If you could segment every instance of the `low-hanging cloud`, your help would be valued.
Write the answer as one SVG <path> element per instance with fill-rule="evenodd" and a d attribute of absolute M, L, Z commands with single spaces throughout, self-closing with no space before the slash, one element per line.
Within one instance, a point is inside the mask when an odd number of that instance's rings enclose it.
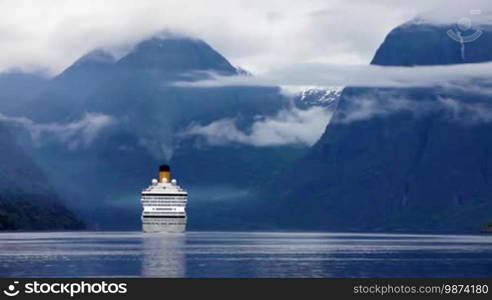
<path fill-rule="evenodd" d="M 209 79 L 193 82 L 176 82 L 174 85 L 192 87 L 243 86 L 257 85 L 272 86 L 307 86 L 330 87 L 334 86 L 393 87 L 424 87 L 448 85 L 466 85 L 471 82 L 479 82 L 484 83 L 492 81 L 492 63 L 462 64 L 457 65 L 437 66 L 391 67 L 387 66 L 365 65 L 302 64 L 296 64 L 273 69 L 267 72 L 253 76 L 221 76 L 214 73 L 209 73 Z"/>
<path fill-rule="evenodd" d="M 472 103 L 461 101 L 451 98 L 440 98 L 438 102 L 442 105 L 450 112 L 453 119 L 459 121 L 464 122 L 468 124 L 487 123 L 492 122 L 492 105 L 489 103 Z"/>
<path fill-rule="evenodd" d="M 374 117 L 384 116 L 403 111 L 407 111 L 416 114 L 422 114 L 427 112 L 431 109 L 435 107 L 435 103 L 420 101 L 416 101 L 399 96 L 395 94 L 388 93 L 383 96 L 377 93 L 371 95 L 367 94 L 353 97 L 346 97 L 342 100 L 347 103 L 342 112 L 341 110 L 334 121 L 334 122 L 346 124 L 358 121 L 362 121 L 370 119 Z"/>
<path fill-rule="evenodd" d="M 422 116 L 430 113 L 441 112 L 446 115 L 448 120 L 468 125 L 472 125 L 492 122 L 492 103 L 486 100 L 478 101 L 467 100 L 450 97 L 438 97 L 435 99 L 419 100 L 408 98 L 399 93 L 394 91 L 388 92 L 377 92 L 373 91 L 372 93 L 344 98 L 344 108 L 338 112 L 336 119 L 331 121 L 342 124 L 368 120 L 375 117 L 382 117 L 401 112 L 409 112 L 416 116 Z"/>
<path fill-rule="evenodd" d="M 320 138 L 332 116 L 332 112 L 328 109 L 321 107 L 313 107 L 306 110 L 302 110 L 292 107 L 293 108 L 283 110 L 273 117 L 266 117 L 260 120 L 255 121 L 248 132 L 243 131 L 238 128 L 234 119 L 224 119 L 218 120 L 207 125 L 193 125 L 180 134 L 184 137 L 197 136 L 204 137 L 208 144 L 219 146 L 234 143 L 250 145 L 260 147 L 290 145 L 298 145 L 311 146 Z"/>
<path fill-rule="evenodd" d="M 28 131 L 35 145 L 40 146 L 49 141 L 54 141 L 66 145 L 70 150 L 74 150 L 80 148 L 88 147 L 103 129 L 114 123 L 115 121 L 111 116 L 95 113 L 87 113 L 84 117 L 77 121 L 63 124 L 59 123 L 38 123 L 24 117 L 14 117 L 6 116 L 0 113 L 0 121 L 6 122 L 10 124 L 24 128 Z"/>

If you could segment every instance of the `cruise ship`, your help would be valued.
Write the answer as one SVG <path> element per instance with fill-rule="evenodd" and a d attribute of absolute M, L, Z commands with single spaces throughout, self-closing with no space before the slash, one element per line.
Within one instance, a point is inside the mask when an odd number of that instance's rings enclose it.
<path fill-rule="evenodd" d="M 169 165 L 161 165 L 159 168 L 159 180 L 152 179 L 151 185 L 142 191 L 141 196 L 141 201 L 143 209 L 141 218 L 142 222 L 142 230 L 145 232 L 184 232 L 186 228 L 187 214 L 186 216 L 187 192 L 178 185 L 176 179 L 172 179 Z"/>

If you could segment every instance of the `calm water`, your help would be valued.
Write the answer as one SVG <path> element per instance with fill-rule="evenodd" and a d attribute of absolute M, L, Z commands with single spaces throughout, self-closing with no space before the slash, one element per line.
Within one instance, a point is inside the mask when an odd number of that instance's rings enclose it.
<path fill-rule="evenodd" d="M 303 233 L 203 232 L 191 232 L 184 234 L 145 234 L 138 232 L 47 232 L 43 233 L 0 233 L 0 277 L 47 276 L 137 276 L 160 277 L 403 277 L 407 276 L 444 277 L 453 276 L 492 277 L 492 236 L 412 235 L 380 234 Z"/>

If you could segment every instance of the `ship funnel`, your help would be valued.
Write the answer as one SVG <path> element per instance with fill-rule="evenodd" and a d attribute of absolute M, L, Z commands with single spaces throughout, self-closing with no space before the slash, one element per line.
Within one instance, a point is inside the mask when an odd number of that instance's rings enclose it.
<path fill-rule="evenodd" d="M 167 182 L 170 182 L 171 180 L 170 168 L 169 165 L 161 165 L 159 168 L 159 181 L 162 182 L 163 182 L 163 178 L 166 178 Z"/>

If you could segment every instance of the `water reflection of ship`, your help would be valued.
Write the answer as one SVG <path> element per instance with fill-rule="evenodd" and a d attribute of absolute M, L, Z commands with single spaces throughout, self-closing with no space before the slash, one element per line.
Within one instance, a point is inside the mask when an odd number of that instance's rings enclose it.
<path fill-rule="evenodd" d="M 186 272 L 185 258 L 184 251 L 185 234 L 175 233 L 162 233 L 158 234 L 143 235 L 143 249 L 142 276 L 147 277 L 184 277 Z"/>

